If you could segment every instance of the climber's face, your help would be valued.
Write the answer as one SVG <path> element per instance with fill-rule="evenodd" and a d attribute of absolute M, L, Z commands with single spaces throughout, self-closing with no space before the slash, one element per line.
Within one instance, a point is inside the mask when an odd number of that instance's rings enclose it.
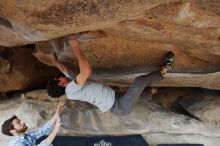
<path fill-rule="evenodd" d="M 68 83 L 68 79 L 65 77 L 59 77 L 54 79 L 58 81 L 58 85 L 61 87 L 66 87 L 66 86 Z"/>

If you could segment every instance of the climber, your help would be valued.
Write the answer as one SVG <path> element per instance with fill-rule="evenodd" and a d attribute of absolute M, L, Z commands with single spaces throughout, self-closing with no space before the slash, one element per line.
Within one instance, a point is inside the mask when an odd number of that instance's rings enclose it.
<path fill-rule="evenodd" d="M 65 103 L 64 101 L 60 101 L 56 111 L 53 117 L 42 127 L 39 130 L 27 132 L 28 128 L 25 123 L 22 122 L 17 116 L 13 116 L 13 117 L 5 121 L 2 126 L 2 133 L 9 136 L 13 136 L 9 144 L 9 146 L 51 146 L 53 145 L 51 144 L 55 137 L 61 125 L 61 121 L 59 115 L 62 111 L 63 113 Z M 38 145 L 36 144 L 36 140 L 45 135 L 48 135 L 48 137 L 39 144 Z"/>
<path fill-rule="evenodd" d="M 82 52 L 78 43 L 76 36 L 72 35 L 68 37 L 69 45 L 73 50 L 78 61 L 79 65 L 80 73 L 75 77 L 71 74 L 69 69 L 59 61 L 54 54 L 53 61 L 56 66 L 65 76 L 60 76 L 49 80 L 47 86 L 47 91 L 50 97 L 58 97 L 66 93 L 67 98 L 71 100 L 78 100 L 87 102 L 92 104 L 96 106 L 103 112 L 110 111 L 115 114 L 120 116 L 130 113 L 140 97 L 141 94 L 145 87 L 149 87 L 154 84 L 159 82 L 163 79 L 165 74 L 170 70 L 173 64 L 174 60 L 174 52 L 168 52 L 165 59 L 165 63 L 161 67 L 159 71 L 152 72 L 146 75 L 139 76 L 134 80 L 132 84 L 128 90 L 125 94 L 121 96 L 111 88 L 100 83 L 88 80 L 89 76 L 91 75 L 92 71 L 90 64 L 87 59 Z"/>

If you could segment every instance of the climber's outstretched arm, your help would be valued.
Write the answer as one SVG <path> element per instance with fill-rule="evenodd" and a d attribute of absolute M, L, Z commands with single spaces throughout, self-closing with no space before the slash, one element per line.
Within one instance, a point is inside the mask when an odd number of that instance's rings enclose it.
<path fill-rule="evenodd" d="M 72 35 L 68 37 L 69 41 L 69 44 L 70 46 L 73 50 L 75 54 L 79 64 L 80 73 L 76 76 L 76 80 L 75 80 L 78 85 L 82 85 L 82 86 L 84 85 L 91 74 L 92 73 L 92 69 L 90 64 L 88 60 L 84 54 L 82 52 L 79 46 L 78 41 L 77 41 L 75 36 L 73 35 Z"/>
<path fill-rule="evenodd" d="M 56 67 L 64 74 L 67 75 L 70 71 L 63 63 L 59 62 L 59 60 L 57 58 L 56 54 L 53 54 L 53 58 L 52 59 L 53 63 L 55 66 Z"/>

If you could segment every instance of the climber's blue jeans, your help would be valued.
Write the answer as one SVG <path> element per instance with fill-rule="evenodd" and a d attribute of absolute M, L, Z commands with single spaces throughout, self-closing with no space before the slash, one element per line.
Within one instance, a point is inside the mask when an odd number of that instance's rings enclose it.
<path fill-rule="evenodd" d="M 128 90 L 125 94 L 121 96 L 117 96 L 117 94 L 116 93 L 115 101 L 111 109 L 111 112 L 115 114 L 120 116 L 128 114 L 132 111 L 134 106 L 135 106 L 139 99 L 145 87 L 149 87 L 159 82 L 164 78 L 162 74 L 158 71 L 156 72 L 152 72 L 146 75 L 144 75 L 136 77 L 132 84 Z"/>

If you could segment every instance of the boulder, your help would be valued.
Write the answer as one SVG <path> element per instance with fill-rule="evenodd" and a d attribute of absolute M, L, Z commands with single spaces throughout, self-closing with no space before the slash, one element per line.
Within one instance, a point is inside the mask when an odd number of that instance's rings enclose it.
<path fill-rule="evenodd" d="M 116 1 L 112 0 L 108 1 L 88 1 L 72 0 L 70 1 L 66 0 L 62 1 L 56 0 L 52 2 L 47 2 L 42 0 L 37 2 L 29 1 L 4 0 L 0 2 L 1 11 L 0 12 L 0 27 L 1 33 L 0 44 L 3 46 L 14 46 L 19 44 L 22 45 L 35 42 L 44 40 L 48 40 L 62 36 L 72 33 L 109 27 L 114 25 L 122 21 L 131 19 L 131 18 L 139 16 L 143 17 L 144 11 L 163 3 L 168 3 L 173 0 L 167 0 L 163 1 L 159 0 L 153 1 L 142 1 L 128 0 Z M 10 33 L 17 37 L 13 40 L 10 40 Z"/>
<path fill-rule="evenodd" d="M 155 86 L 166 87 L 199 87 L 211 89 L 220 89 L 218 81 L 219 76 L 219 72 L 215 72 L 214 66 L 218 64 L 213 58 L 200 58 L 206 60 L 205 63 L 199 59 L 184 55 L 186 50 L 179 50 L 175 48 L 169 47 L 162 44 L 154 43 L 154 44 L 146 42 L 130 41 L 126 40 L 103 31 L 95 31 L 91 32 L 86 32 L 77 34 L 78 39 L 83 52 L 88 58 L 93 68 L 93 74 L 90 79 L 98 80 L 110 85 L 121 86 L 129 86 L 135 77 L 151 71 L 159 70 L 159 68 L 163 63 L 165 54 L 171 49 L 176 55 L 175 62 L 173 68 L 163 81 Z M 50 66 L 54 66 L 51 60 L 51 57 L 54 52 L 57 56 L 59 61 L 63 63 L 70 68 L 76 73 L 78 72 L 78 63 L 72 49 L 68 45 L 66 38 L 59 38 L 50 41 L 38 43 L 34 53 L 33 54 L 40 61 Z M 194 55 L 202 57 L 198 52 Z M 111 50 L 114 48 L 118 48 L 113 51 Z M 207 72 L 208 69 L 211 73 Z M 191 61 L 194 61 L 193 65 Z M 174 73 L 179 72 L 181 73 Z"/>
<path fill-rule="evenodd" d="M 57 101 L 66 99 L 66 96 L 64 95 L 58 98 L 54 98 L 50 97 L 45 89 L 40 89 L 42 90 L 35 90 L 25 93 L 24 93 L 20 96 L 24 99 L 28 99 L 40 101 Z"/>
<path fill-rule="evenodd" d="M 0 0 L 0 8 L 0 60 L 0 99 L 7 99 L 6 92 L 15 91 L 24 91 L 34 89 L 44 89 L 48 79 L 59 74 L 51 60 L 52 54 L 56 54 L 59 61 L 70 67 L 75 74 L 79 72 L 77 60 L 65 37 L 70 34 L 76 34 L 83 52 L 88 58 L 92 65 L 94 72 L 90 78 L 108 85 L 120 87 L 119 90 L 128 88 L 134 78 L 152 71 L 158 70 L 163 63 L 164 56 L 169 51 L 174 51 L 176 58 L 172 70 L 166 75 L 164 80 L 158 84 L 152 85 L 158 87 L 197 87 L 220 90 L 220 84 L 220 56 L 220 27 L 220 1 L 216 0 L 143 0 L 139 1 L 135 0 L 84 1 L 80 0 L 56 0 L 50 1 L 40 0 L 36 1 L 26 0 Z M 187 143 L 199 142 L 209 146 L 215 146 L 220 143 L 220 134 L 218 107 L 219 99 L 218 94 L 204 92 L 195 94 L 191 91 L 190 96 L 184 97 L 180 103 L 190 115 L 174 113 L 150 101 L 140 101 L 131 114 L 121 117 L 116 116 L 109 112 L 103 113 L 93 106 L 79 102 L 69 102 L 66 110 L 62 116 L 64 120 L 60 133 L 65 135 L 83 135 L 110 134 L 114 135 L 133 134 L 141 134 L 153 145 L 172 142 Z M 27 122 L 28 126 L 33 129 L 41 125 L 51 117 L 59 100 L 67 98 L 65 96 L 55 99 L 48 96 L 45 90 L 38 90 L 22 94 L 22 98 L 14 98 L 0 102 L 0 123 L 14 114 L 18 115 Z M 179 102 L 180 98 L 170 97 L 171 102 Z M 4 139 L 1 134 L 0 140 L 2 145 Z M 23 46 L 31 43 L 31 47 Z M 186 94 L 182 92 L 180 94 L 185 96 Z"/>
<path fill-rule="evenodd" d="M 220 122 L 220 113 L 219 115 L 220 109 L 219 105 L 220 103 L 220 97 L 217 93 L 209 92 L 202 92 L 200 93 L 189 95 L 181 99 L 180 102 L 181 106 L 189 113 L 193 116 L 204 122 L 212 123 L 217 124 Z"/>
<path fill-rule="evenodd" d="M 77 108 L 74 104 L 68 105 L 61 117 L 62 119 L 63 125 L 60 132 L 61 135 L 115 135 L 142 134 L 151 145 L 155 144 L 164 143 L 172 143 L 176 142 L 179 143 L 183 142 L 187 143 L 191 143 L 196 141 L 210 146 L 214 146 L 213 144 L 220 141 L 219 137 L 220 129 L 219 125 L 209 124 L 203 123 L 191 117 L 178 114 L 169 111 L 154 103 L 144 100 L 143 100 L 137 104 L 131 114 L 124 116 L 117 116 L 109 112 L 102 113 L 96 108 L 86 107 L 88 108 Z M 2 117 L 0 120 L 1 124 L 8 118 L 15 114 L 21 119 L 26 122 L 30 130 L 34 129 L 44 124 L 47 120 L 51 118 L 57 106 L 58 102 L 52 102 L 36 100 L 16 98 L 11 98 L 13 99 L 6 100 L 0 104 L 0 113 Z M 8 137 L 1 135 L 1 142 L 5 142 L 9 140 Z M 176 141 L 172 138 L 177 138 Z"/>
<path fill-rule="evenodd" d="M 29 48 L 23 47 L 8 48 L 4 48 L 2 47 L 0 51 L 0 81 L 1 79 L 0 86 L 0 92 L 5 92 L 22 90 L 26 90 L 40 87 L 45 86 L 46 83 L 48 79 L 57 74 L 57 71 L 53 68 L 49 68 L 45 65 L 40 62 L 33 56 L 32 55 L 33 50 Z"/>
<path fill-rule="evenodd" d="M 176 54 L 175 64 L 172 73 L 179 73 L 169 76 L 162 82 L 155 86 L 190 87 L 199 87 L 213 89 L 219 89 L 218 76 L 219 66 L 219 38 L 220 34 L 219 28 L 220 20 L 218 8 L 220 2 L 205 0 L 200 1 L 194 0 L 190 1 L 180 0 L 158 0 L 152 1 L 148 0 L 144 1 L 127 0 L 102 2 L 96 1 L 86 2 L 82 2 L 78 0 L 70 1 L 66 0 L 62 1 L 56 0 L 52 2 L 38 1 L 39 2 L 28 1 L 2 0 L 0 3 L 1 8 L 0 15 L 0 46 L 15 46 L 35 43 L 36 47 L 34 55 L 42 62 L 50 66 L 54 66 L 49 58 L 52 53 L 56 53 L 59 60 L 73 69 L 77 72 L 77 62 L 72 51 L 64 41 L 65 36 L 76 32 L 82 49 L 94 68 L 94 77 L 91 79 L 97 79 L 104 82 L 105 80 L 109 84 L 114 82 L 109 80 L 115 80 L 113 85 L 128 86 L 135 76 L 149 71 L 158 70 L 163 61 L 164 55 L 170 50 Z M 12 64 L 4 60 L 0 61 L 7 66 L 1 72 L 7 72 Z M 11 36 L 16 36 L 12 40 Z M 131 80 L 127 75 L 131 75 Z"/>

